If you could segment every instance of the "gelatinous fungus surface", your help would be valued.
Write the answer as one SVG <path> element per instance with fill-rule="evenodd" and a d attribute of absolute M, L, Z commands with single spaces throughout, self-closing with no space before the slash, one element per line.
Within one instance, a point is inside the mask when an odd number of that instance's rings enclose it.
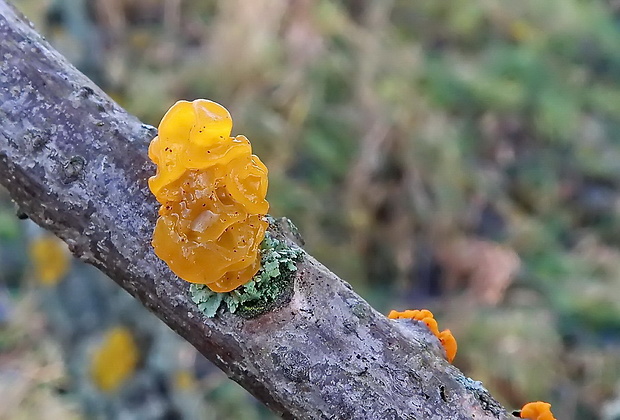
<path fill-rule="evenodd" d="M 521 419 L 538 420 L 556 420 L 551 411 L 551 404 L 545 402 L 539 401 L 526 403 L 521 410 L 520 415 Z"/>
<path fill-rule="evenodd" d="M 451 364 L 457 352 L 457 344 L 456 340 L 449 329 L 444 330 L 440 332 L 436 321 L 431 311 L 424 309 L 420 310 L 408 310 L 400 312 L 393 310 L 388 314 L 388 319 L 410 319 L 423 322 L 429 329 L 439 340 L 444 348 L 448 360 Z"/>
<path fill-rule="evenodd" d="M 175 274 L 189 282 L 207 285 L 214 292 L 228 292 L 248 282 L 260 268 L 258 252 L 268 224 L 264 218 L 270 206 L 265 198 L 268 184 L 266 167 L 252 152 L 248 139 L 243 136 L 231 137 L 232 119 L 227 110 L 219 104 L 207 100 L 199 99 L 192 102 L 178 101 L 164 116 L 159 126 L 158 136 L 150 143 L 149 157 L 157 166 L 157 174 L 149 179 L 149 187 L 161 205 L 153 237 L 154 252 L 166 262 Z"/>
<path fill-rule="evenodd" d="M 261 246 L 260 252 L 261 268 L 251 281 L 228 293 L 216 293 L 210 290 L 204 285 L 195 284 L 190 287 L 190 293 L 193 301 L 197 304 L 200 311 L 208 317 L 214 317 L 221 305 L 231 313 L 236 313 L 245 318 L 251 318 L 256 317 L 278 306 L 287 303 L 293 292 L 293 277 L 297 269 L 296 263 L 302 259 L 304 253 L 298 248 L 289 246 L 285 242 L 274 237 L 267 232 Z"/>

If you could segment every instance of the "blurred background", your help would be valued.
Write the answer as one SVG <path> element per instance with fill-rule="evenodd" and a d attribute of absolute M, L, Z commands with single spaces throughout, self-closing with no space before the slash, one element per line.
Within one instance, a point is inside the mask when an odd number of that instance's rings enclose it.
<path fill-rule="evenodd" d="M 532 400 L 550 401 L 557 419 L 620 419 L 620 4 L 619 0 L 481 0 L 477 1 L 397 0 L 228 0 L 224 1 L 142 0 L 14 0 L 17 5 L 56 48 L 130 112 L 154 126 L 177 99 L 210 98 L 228 107 L 236 123 L 232 134 L 246 134 L 269 169 L 271 214 L 292 218 L 307 242 L 306 250 L 347 281 L 378 310 L 428 308 L 436 314 L 441 328 L 450 328 L 460 344 L 455 365 L 483 384 L 510 410 Z M 26 221 L 19 220 L 5 190 L 0 192 L 0 419 L 62 418 L 187 419 L 270 419 L 274 417 L 96 270 L 71 260 L 64 246 Z"/>

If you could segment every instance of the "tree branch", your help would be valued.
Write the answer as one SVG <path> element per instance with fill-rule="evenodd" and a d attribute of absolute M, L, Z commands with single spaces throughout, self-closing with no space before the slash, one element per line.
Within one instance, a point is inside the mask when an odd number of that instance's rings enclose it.
<path fill-rule="evenodd" d="M 481 387 L 445 361 L 436 340 L 425 328 L 412 323 L 389 321 L 352 291 L 351 287 L 307 254 L 299 267 L 291 303 L 249 321 L 225 312 L 213 318 L 205 318 L 189 298 L 189 284 L 178 279 L 154 254 L 150 242 L 158 207 L 145 182 L 155 171 L 145 154 L 155 131 L 123 110 L 44 41 L 12 6 L 0 0 L 0 179 L 25 215 L 63 239 L 77 257 L 100 268 L 236 381 L 284 418 L 342 419 L 509 419 L 508 413 Z"/>

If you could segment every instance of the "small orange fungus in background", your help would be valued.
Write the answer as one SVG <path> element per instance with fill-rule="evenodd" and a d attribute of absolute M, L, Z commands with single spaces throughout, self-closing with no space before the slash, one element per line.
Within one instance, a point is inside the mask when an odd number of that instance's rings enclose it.
<path fill-rule="evenodd" d="M 268 184 L 267 169 L 257 156 L 252 155 L 251 144 L 245 136 L 231 137 L 232 119 L 227 110 L 217 103 L 202 99 L 191 102 L 179 101 L 165 114 L 159 126 L 158 136 L 150 143 L 149 157 L 157 166 L 157 174 L 149 179 L 149 187 L 161 205 L 152 243 L 156 254 L 167 263 L 173 272 L 188 282 L 204 284 L 216 292 L 228 292 L 250 281 L 260 268 L 259 248 L 268 225 L 264 218 L 270 206 L 265 198 Z"/>
<path fill-rule="evenodd" d="M 545 402 L 539 401 L 526 403 L 521 410 L 520 414 L 520 418 L 524 419 L 533 420 L 556 420 L 551 411 L 551 404 Z"/>
<path fill-rule="evenodd" d="M 70 256 L 67 248 L 64 242 L 52 235 L 44 234 L 33 240 L 30 245 L 30 259 L 33 264 L 36 277 L 43 285 L 50 286 L 56 285 L 67 273 L 70 267 Z"/>
<path fill-rule="evenodd" d="M 104 337 L 100 346 L 93 355 L 91 362 L 91 367 L 90 372 L 93 383 L 101 390 L 107 392 L 113 391 L 119 388 L 135 371 L 139 356 L 139 350 L 131 333 L 126 327 L 116 327 L 109 330 Z"/>
<path fill-rule="evenodd" d="M 440 332 L 436 321 L 431 311 L 424 309 L 421 310 L 408 310 L 400 312 L 393 310 L 388 314 L 388 319 L 409 319 L 423 322 L 436 337 L 438 338 L 445 350 L 447 359 L 451 364 L 457 352 L 457 343 L 449 328 Z"/>

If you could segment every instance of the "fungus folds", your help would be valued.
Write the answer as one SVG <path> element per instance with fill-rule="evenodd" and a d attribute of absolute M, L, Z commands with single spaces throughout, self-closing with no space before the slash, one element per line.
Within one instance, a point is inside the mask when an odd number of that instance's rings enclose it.
<path fill-rule="evenodd" d="M 167 263 L 174 273 L 188 282 L 204 284 L 216 292 L 228 292 L 248 282 L 260 269 L 259 247 L 268 225 L 264 217 L 270 207 L 265 198 L 268 184 L 266 167 L 252 152 L 250 143 L 245 136 L 231 137 L 232 119 L 227 110 L 215 102 L 199 99 L 192 102 L 179 101 L 165 114 L 158 128 L 158 135 L 150 144 L 149 157 L 157 166 L 157 174 L 149 179 L 149 187 L 161 206 L 152 241 L 156 254 Z"/>
<path fill-rule="evenodd" d="M 556 420 L 551 411 L 551 404 L 545 402 L 539 401 L 526 403 L 521 409 L 520 418 L 524 419 L 533 420 Z"/>
<path fill-rule="evenodd" d="M 439 332 L 438 324 L 431 311 L 424 309 L 421 310 L 407 310 L 400 312 L 393 310 L 388 314 L 388 319 L 409 319 L 423 322 L 436 337 L 437 337 L 444 348 L 448 362 L 452 363 L 457 351 L 457 343 L 449 328 Z"/>

